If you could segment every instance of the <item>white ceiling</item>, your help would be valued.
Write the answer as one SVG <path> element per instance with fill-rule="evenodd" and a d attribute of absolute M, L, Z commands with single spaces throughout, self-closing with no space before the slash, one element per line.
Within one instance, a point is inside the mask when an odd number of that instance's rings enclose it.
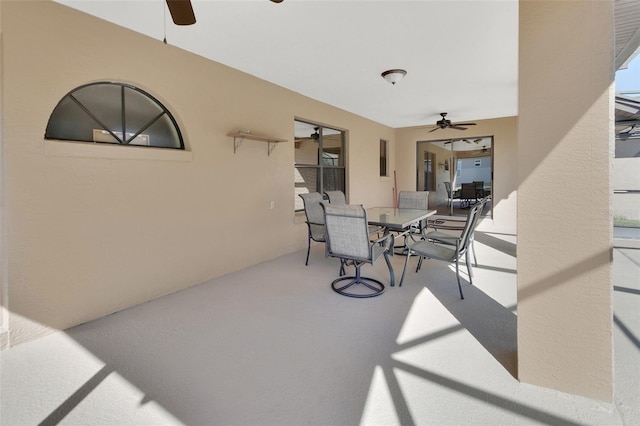
<path fill-rule="evenodd" d="M 439 112 L 448 112 L 448 119 L 459 122 L 517 115 L 518 0 L 439 0 L 388 1 L 284 0 L 280 5 L 267 0 L 191 0 L 197 20 L 196 25 L 180 27 L 173 24 L 164 0 L 53 0 L 159 40 L 166 36 L 168 43 L 318 100 L 392 127 L 432 125 L 440 118 Z M 640 0 L 615 0 L 616 50 L 616 68 L 629 59 L 640 45 Z M 394 87 L 381 78 L 381 72 L 395 68 L 404 68 L 408 75 Z"/>
<path fill-rule="evenodd" d="M 55 0 L 61 3 L 160 40 L 164 37 L 166 20 L 166 38 L 169 43 L 315 99 L 392 127 L 402 127 L 435 124 L 440 112 L 449 112 L 448 119 L 457 122 L 517 115 L 517 88 L 518 4 L 516 0 L 490 1 L 340 1 L 284 0 L 280 5 L 267 0 L 196 0 L 192 2 L 197 21 L 195 25 L 180 27 L 174 25 L 163 0 Z M 379 76 L 384 70 L 401 67 L 407 71 L 406 77 L 394 86 Z"/>

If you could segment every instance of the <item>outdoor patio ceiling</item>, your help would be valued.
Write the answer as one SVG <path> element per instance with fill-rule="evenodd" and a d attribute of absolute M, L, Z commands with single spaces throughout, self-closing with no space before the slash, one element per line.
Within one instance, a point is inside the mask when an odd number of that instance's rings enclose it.
<path fill-rule="evenodd" d="M 432 2 L 359 1 L 349 2 L 285 1 L 279 4 L 264 0 L 238 1 L 192 0 L 197 22 L 190 26 L 174 26 L 163 1 L 94 2 L 90 1 L 53 0 L 160 40 L 166 37 L 168 43 L 318 100 L 392 127 L 433 125 L 442 111 L 447 111 L 452 122 L 517 116 L 518 1 Z M 640 2 L 636 0 L 615 0 L 615 67 L 623 66 L 640 46 Z M 404 68 L 409 72 L 400 84 L 390 85 L 380 77 L 380 73 L 391 68 Z"/>

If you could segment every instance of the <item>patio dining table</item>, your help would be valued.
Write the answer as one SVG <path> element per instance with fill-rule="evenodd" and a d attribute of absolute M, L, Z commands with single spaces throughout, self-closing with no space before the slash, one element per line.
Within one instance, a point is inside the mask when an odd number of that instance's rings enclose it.
<path fill-rule="evenodd" d="M 374 225 L 384 227 L 386 234 L 390 231 L 402 232 L 407 230 L 411 224 L 418 222 L 431 216 L 436 214 L 436 210 L 409 209 L 405 208 L 382 207 L 367 208 L 367 217 L 369 225 Z"/>
<path fill-rule="evenodd" d="M 436 214 L 436 210 L 409 209 L 405 208 L 382 207 L 367 208 L 367 216 L 368 224 L 382 227 L 385 236 L 392 232 L 397 232 L 399 235 L 392 235 L 390 246 L 395 248 L 395 238 L 404 235 L 406 236 L 409 231 L 409 227 L 413 224 Z M 391 250 L 391 255 L 394 255 L 394 250 Z"/>

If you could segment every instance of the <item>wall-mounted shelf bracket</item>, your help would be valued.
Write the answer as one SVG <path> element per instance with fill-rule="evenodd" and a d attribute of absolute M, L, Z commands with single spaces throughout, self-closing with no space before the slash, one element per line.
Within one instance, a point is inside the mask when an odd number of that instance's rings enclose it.
<path fill-rule="evenodd" d="M 287 139 L 280 139 L 262 135 L 254 134 L 247 130 L 242 130 L 240 131 L 236 131 L 230 132 L 227 136 L 233 137 L 234 149 L 234 154 L 235 154 L 245 139 L 258 141 L 267 142 L 267 152 L 269 157 L 273 151 L 278 143 L 287 142 Z"/>
<path fill-rule="evenodd" d="M 244 140 L 244 138 L 242 137 L 235 137 L 233 138 L 234 146 L 234 155 L 237 151 L 237 150 L 241 145 Z"/>
<path fill-rule="evenodd" d="M 268 152 L 268 156 L 270 156 L 270 155 L 277 145 L 278 142 L 276 142 L 268 141 L 268 146 L 267 144 Z"/>

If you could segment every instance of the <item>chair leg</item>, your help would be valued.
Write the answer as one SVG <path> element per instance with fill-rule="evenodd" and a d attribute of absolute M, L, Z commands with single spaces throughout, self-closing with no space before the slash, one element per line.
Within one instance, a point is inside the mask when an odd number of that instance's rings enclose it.
<path fill-rule="evenodd" d="M 456 273 L 457 281 L 461 298 L 462 299 L 464 299 L 459 274 L 459 260 L 460 259 L 456 258 Z"/>
<path fill-rule="evenodd" d="M 419 258 L 416 268 L 416 274 L 421 269 L 422 263 L 424 258 L 423 257 L 419 257 Z"/>
<path fill-rule="evenodd" d="M 390 285 L 392 288 L 395 284 L 395 277 L 394 273 L 393 268 L 389 259 L 389 255 L 388 252 L 384 252 L 385 261 L 386 261 L 389 270 L 390 276 Z"/>
<path fill-rule="evenodd" d="M 405 263 L 403 269 L 403 270 L 399 284 L 399 287 L 402 286 L 402 285 L 406 271 L 408 261 L 411 255 L 411 250 L 409 250 L 406 255 L 405 259 Z"/>
<path fill-rule="evenodd" d="M 466 264 L 469 277 L 470 284 L 473 284 L 472 280 L 473 276 L 473 271 L 471 265 L 470 258 L 468 250 L 465 253 L 465 262 Z"/>
<path fill-rule="evenodd" d="M 375 279 L 361 276 L 361 263 L 356 262 L 354 263 L 355 269 L 355 276 L 341 277 L 332 282 L 331 286 L 334 291 L 345 296 L 357 298 L 368 298 L 377 296 L 383 293 L 385 288 L 383 283 Z M 369 293 L 348 293 L 346 290 L 355 285 L 360 284 L 372 291 Z M 340 283 L 349 280 L 348 283 L 340 287 L 336 286 Z"/>
<path fill-rule="evenodd" d="M 308 239 L 308 247 L 306 257 L 305 265 L 308 266 L 308 262 L 309 258 L 310 250 L 311 239 Z"/>

